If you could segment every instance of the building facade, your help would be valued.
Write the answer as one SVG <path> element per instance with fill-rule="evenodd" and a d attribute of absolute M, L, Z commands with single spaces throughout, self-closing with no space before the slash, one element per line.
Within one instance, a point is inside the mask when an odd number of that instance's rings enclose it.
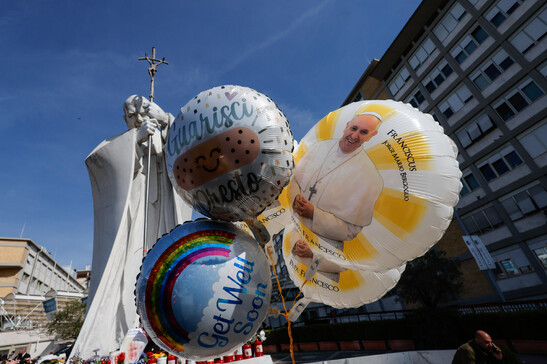
<path fill-rule="evenodd" d="M 62 309 L 66 303 L 76 299 L 83 299 L 86 286 L 78 281 L 75 271 L 60 266 L 45 249 L 29 239 L 0 238 L 0 297 L 2 301 L 2 310 L 0 320 L 0 330 L 28 329 L 42 327 L 48 321 L 42 302 L 47 299 L 55 297 L 58 310 Z"/>
<path fill-rule="evenodd" d="M 342 105 L 361 100 L 392 99 L 408 103 L 434 117 L 458 146 L 463 188 L 454 218 L 458 226 L 452 226 L 453 234 L 478 235 L 495 261 L 495 269 L 481 272 L 462 240 L 441 241 L 438 246 L 460 262 L 465 281 L 465 291 L 459 304 L 471 304 L 505 300 L 544 299 L 547 295 L 547 90 L 547 3 L 539 0 L 424 0 L 420 5 L 381 59 L 371 62 Z"/>

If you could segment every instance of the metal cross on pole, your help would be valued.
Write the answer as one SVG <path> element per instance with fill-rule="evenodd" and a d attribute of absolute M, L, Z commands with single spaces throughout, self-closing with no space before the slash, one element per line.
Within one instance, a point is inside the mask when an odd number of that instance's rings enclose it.
<path fill-rule="evenodd" d="M 164 64 L 168 65 L 168 62 L 165 61 L 165 57 L 164 57 L 160 60 L 156 58 L 156 51 L 155 47 L 152 47 L 152 58 L 149 58 L 149 57 L 145 51 L 145 57 L 141 57 L 137 59 L 140 60 L 147 60 L 151 66 L 147 69 L 151 79 L 150 90 L 150 96 L 149 94 L 150 101 L 153 101 L 154 95 L 154 80 L 155 74 L 157 71 L 157 66 Z"/>
<path fill-rule="evenodd" d="M 144 226 L 143 249 L 143 254 L 145 254 L 147 245 L 148 219 L 149 192 L 150 186 L 150 163 L 151 159 L 152 139 L 152 135 L 148 135 L 148 147 L 147 160 L 145 189 L 144 218 Z M 152 58 L 149 57 L 147 53 L 145 53 L 145 57 L 138 58 L 138 60 L 148 60 L 150 67 L 147 69 L 151 79 L 150 88 L 150 93 L 149 97 L 151 102 L 153 101 L 154 97 L 154 78 L 157 71 L 157 66 L 164 64 L 168 65 L 164 57 L 160 60 L 156 58 L 156 51 L 155 47 L 152 47 Z"/>

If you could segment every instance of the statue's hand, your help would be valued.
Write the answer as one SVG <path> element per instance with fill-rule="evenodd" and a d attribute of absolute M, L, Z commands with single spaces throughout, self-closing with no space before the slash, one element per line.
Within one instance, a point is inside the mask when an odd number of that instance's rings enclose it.
<path fill-rule="evenodd" d="M 147 140 L 148 136 L 154 134 L 158 127 L 158 121 L 154 119 L 149 119 L 145 121 L 144 121 L 140 127 L 139 128 L 137 134 L 137 142 L 140 144 L 146 140 Z"/>
<path fill-rule="evenodd" d="M 146 108 L 145 110 L 148 117 L 156 120 L 157 121 L 159 126 L 164 127 L 168 125 L 169 119 L 168 113 L 164 112 L 158 105 L 153 102 L 150 102 Z"/>

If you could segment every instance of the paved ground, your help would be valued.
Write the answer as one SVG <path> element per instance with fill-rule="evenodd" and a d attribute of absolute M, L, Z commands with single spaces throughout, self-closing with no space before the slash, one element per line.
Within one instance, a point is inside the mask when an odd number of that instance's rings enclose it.
<path fill-rule="evenodd" d="M 367 351 L 323 351 L 319 352 L 294 352 L 295 359 L 295 363 L 314 363 L 312 362 L 331 360 L 367 355 Z M 273 362 L 278 364 L 293 363 L 289 352 L 284 352 L 280 353 L 269 354 L 272 358 Z"/>
<path fill-rule="evenodd" d="M 371 355 L 376 355 L 381 354 L 381 352 L 375 351 L 322 351 L 320 352 L 295 352 L 295 363 L 314 363 L 324 361 L 332 360 L 355 357 L 361 357 Z M 547 364 L 547 355 L 518 355 L 524 364 Z M 289 352 L 280 353 L 269 354 L 272 358 L 273 362 L 277 364 L 293 363 Z"/>

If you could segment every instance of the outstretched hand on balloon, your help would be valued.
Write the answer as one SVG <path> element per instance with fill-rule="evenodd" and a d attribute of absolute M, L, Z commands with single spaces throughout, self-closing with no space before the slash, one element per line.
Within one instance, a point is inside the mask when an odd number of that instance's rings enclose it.
<path fill-rule="evenodd" d="M 295 198 L 293 202 L 293 210 L 300 216 L 305 218 L 312 219 L 314 211 L 314 207 L 309 201 L 305 199 L 302 195 L 298 194 Z"/>
<path fill-rule="evenodd" d="M 295 244 L 292 250 L 293 254 L 302 258 L 313 258 L 313 253 L 307 243 L 302 240 L 298 240 Z"/>

